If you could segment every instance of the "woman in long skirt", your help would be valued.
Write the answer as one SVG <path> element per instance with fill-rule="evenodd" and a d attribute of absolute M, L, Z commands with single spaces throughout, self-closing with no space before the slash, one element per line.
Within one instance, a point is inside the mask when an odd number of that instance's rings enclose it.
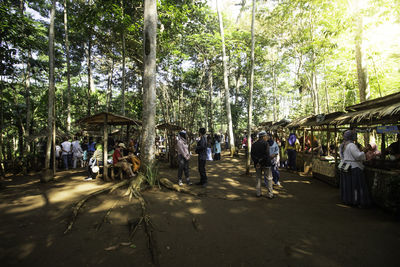
<path fill-rule="evenodd" d="M 340 173 L 340 181 L 341 199 L 344 204 L 361 207 L 365 207 L 369 206 L 371 202 L 365 178 L 363 161 L 365 161 L 365 153 L 359 150 L 355 143 L 357 139 L 357 135 L 355 131 L 348 130 L 343 134 L 344 142 L 341 144 L 340 149 L 341 162 L 342 166 Z M 349 165 L 347 168 L 344 166 Z"/>

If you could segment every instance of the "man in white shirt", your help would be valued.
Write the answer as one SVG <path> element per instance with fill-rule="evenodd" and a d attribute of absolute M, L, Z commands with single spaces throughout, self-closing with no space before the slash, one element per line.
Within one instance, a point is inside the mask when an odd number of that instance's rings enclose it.
<path fill-rule="evenodd" d="M 62 154 L 61 153 L 64 163 L 65 170 L 68 170 L 68 163 L 69 159 L 72 155 L 72 144 L 69 140 L 68 142 L 68 137 L 65 137 L 65 141 L 61 144 Z"/>

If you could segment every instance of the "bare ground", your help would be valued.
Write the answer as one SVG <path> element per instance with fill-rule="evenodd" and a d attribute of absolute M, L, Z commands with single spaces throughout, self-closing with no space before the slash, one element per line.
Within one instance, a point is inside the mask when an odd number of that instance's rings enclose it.
<path fill-rule="evenodd" d="M 341 205 L 339 199 L 339 190 L 315 179 L 281 171 L 282 188 L 276 188 L 276 199 L 255 198 L 255 183 L 254 172 L 249 176 L 245 175 L 243 154 L 240 158 L 231 158 L 224 155 L 220 162 L 206 162 L 209 184 L 206 189 L 194 185 L 189 189 L 200 196 L 171 191 L 165 188 L 156 188 L 143 192 L 148 214 L 153 224 L 156 243 L 153 247 L 159 266 L 399 266 L 400 231 L 399 222 L 378 208 L 356 209 Z M 127 189 L 121 189 L 89 199 L 79 214 L 71 232 L 63 234 L 70 219 L 72 205 L 85 195 L 110 185 L 99 181 L 83 181 L 86 173 L 82 170 L 57 173 L 56 180 L 46 184 L 40 183 L 37 175 L 11 177 L 4 181 L 0 194 L 0 261 L 2 266 L 153 266 L 154 264 L 148 247 L 149 243 L 143 227 L 139 227 L 133 239 L 129 240 L 129 225 L 142 215 L 138 200 L 129 200 L 124 194 Z M 176 171 L 161 163 L 159 176 L 176 182 Z M 197 157 L 192 157 L 190 170 L 192 181 L 196 183 L 199 179 L 196 162 Z"/>

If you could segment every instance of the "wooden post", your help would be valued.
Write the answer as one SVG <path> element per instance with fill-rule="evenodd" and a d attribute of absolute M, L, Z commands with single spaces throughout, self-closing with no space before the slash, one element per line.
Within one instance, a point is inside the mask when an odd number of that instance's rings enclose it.
<path fill-rule="evenodd" d="M 330 156 L 330 136 L 331 138 L 329 123 L 327 126 L 327 155 Z"/>
<path fill-rule="evenodd" d="M 337 146 L 337 127 L 335 124 L 334 131 L 334 136 L 335 152 L 335 175 L 337 172 L 337 165 L 338 167 L 337 159 L 338 155 Z"/>
<path fill-rule="evenodd" d="M 382 133 L 381 149 L 381 154 L 384 155 L 385 155 L 386 146 L 385 141 L 386 143 L 385 137 L 386 137 L 385 133 Z"/>
<path fill-rule="evenodd" d="M 311 125 L 311 161 L 312 163 L 314 151 L 313 149 L 314 141 L 314 137 L 313 128 Z"/>
<path fill-rule="evenodd" d="M 108 157 L 108 113 L 105 114 L 105 115 L 103 131 L 103 171 L 103 177 L 104 181 L 107 181 L 108 179 L 108 165 L 107 161 Z"/>

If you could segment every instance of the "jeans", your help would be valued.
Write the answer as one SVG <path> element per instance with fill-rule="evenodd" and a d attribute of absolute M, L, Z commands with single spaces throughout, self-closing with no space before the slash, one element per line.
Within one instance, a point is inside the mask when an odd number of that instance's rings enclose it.
<path fill-rule="evenodd" d="M 278 167 L 278 163 L 276 163 L 272 165 L 271 168 L 273 178 L 273 182 L 276 184 L 278 183 L 280 175 Z M 265 178 L 264 180 L 267 186 L 267 184 Z"/>
<path fill-rule="evenodd" d="M 182 155 L 178 155 L 178 162 L 179 166 L 178 173 L 178 180 L 182 180 L 182 173 L 184 172 L 186 180 L 190 179 L 189 178 L 189 161 L 185 159 Z"/>
<path fill-rule="evenodd" d="M 69 155 L 67 154 L 63 155 L 62 156 L 62 157 L 64 164 L 65 169 L 68 170 Z"/>
<path fill-rule="evenodd" d="M 206 162 L 206 160 L 203 160 L 199 158 L 198 163 L 198 168 L 200 176 L 200 183 L 203 184 L 207 183 L 207 177 L 205 168 Z"/>
<path fill-rule="evenodd" d="M 73 156 L 73 167 L 74 169 L 77 168 L 77 162 L 79 159 L 80 165 L 81 168 L 83 165 L 83 158 L 81 157 L 77 158 L 79 157 Z"/>
<path fill-rule="evenodd" d="M 256 194 L 257 196 L 261 196 L 261 178 L 263 173 L 264 175 L 264 180 L 267 181 L 268 195 L 268 197 L 273 197 L 272 178 L 272 176 L 271 167 L 256 167 Z"/>
<path fill-rule="evenodd" d="M 290 149 L 287 150 L 288 156 L 288 167 L 291 169 L 296 171 L 296 150 Z"/>

